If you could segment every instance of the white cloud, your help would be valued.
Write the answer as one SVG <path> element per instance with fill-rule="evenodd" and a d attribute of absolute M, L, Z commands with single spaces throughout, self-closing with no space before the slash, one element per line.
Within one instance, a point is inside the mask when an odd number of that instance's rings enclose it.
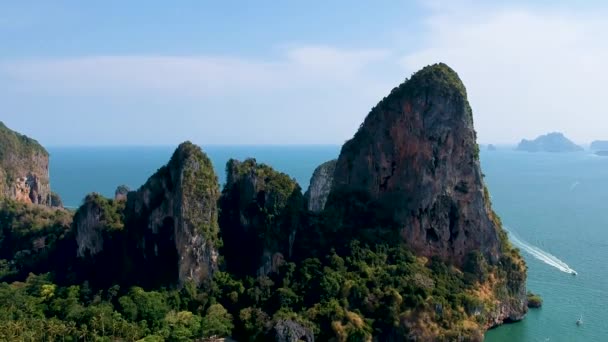
<path fill-rule="evenodd" d="M 285 46 L 276 56 L 256 59 L 242 56 L 156 56 L 152 55 L 100 56 L 10 61 L 0 61 L 0 88 L 5 100 L 13 104 L 3 111 L 19 117 L 40 116 L 36 101 L 47 101 L 38 106 L 63 113 L 64 120 L 77 120 L 80 116 L 113 113 L 128 120 L 127 108 L 162 120 L 162 126 L 191 135 L 198 132 L 214 142 L 265 143 L 340 143 L 351 136 L 370 109 L 406 76 L 426 65 L 441 61 L 450 65 L 459 73 L 468 90 L 480 142 L 510 143 L 554 130 L 562 131 L 580 143 L 607 137 L 608 118 L 603 101 L 608 78 L 608 22 L 604 20 L 608 11 L 601 9 L 594 11 L 559 9 L 553 11 L 523 6 L 498 7 L 473 1 L 458 2 L 433 0 L 426 7 L 431 13 L 418 32 L 407 32 L 407 38 L 416 35 L 418 44 L 398 42 L 382 49 L 341 49 L 329 46 L 305 45 Z M 179 127 L 167 113 L 183 116 Z M 272 122 L 281 129 L 266 133 Z M 232 128 L 228 133 L 210 127 L 228 127 Z M 414 49 L 404 56 L 396 56 L 405 49 Z"/>
<path fill-rule="evenodd" d="M 26 90 L 41 90 L 53 93 L 78 93 L 105 92 L 122 94 L 127 93 L 148 93 L 158 91 L 167 96 L 182 95 L 205 96 L 214 96 L 242 91 L 283 89 L 313 84 L 333 84 L 348 83 L 361 77 L 364 69 L 372 63 L 381 61 L 387 57 L 386 51 L 374 50 L 344 50 L 321 46 L 303 46 L 288 48 L 279 60 L 272 61 L 216 56 L 97 56 L 60 59 L 5 62 L 0 64 L 0 75 L 11 80 L 12 84 Z"/>
<path fill-rule="evenodd" d="M 66 122 L 90 121 L 97 124 L 56 137 L 56 133 L 43 130 L 35 135 L 43 141 L 60 141 L 67 144 L 106 143 L 104 135 L 119 136 L 111 143 L 144 144 L 172 143 L 190 139 L 204 143 L 243 144 L 290 143 L 294 144 L 317 143 L 341 143 L 352 136 L 370 108 L 394 86 L 394 80 L 376 73 L 378 67 L 382 68 L 390 57 L 386 51 L 370 49 L 348 50 L 322 46 L 292 46 L 282 49 L 279 57 L 272 59 L 258 59 L 224 56 L 104 56 L 0 62 L 0 92 L 5 112 L 17 118 L 34 117 L 56 126 L 58 118 Z M 152 119 L 154 123 L 136 134 L 118 133 L 119 129 L 129 132 L 141 122 Z M 401 69 L 393 57 L 391 70 Z M 69 125 L 61 128 L 69 130 Z"/>
<path fill-rule="evenodd" d="M 423 48 L 404 57 L 401 62 L 408 71 L 413 71 L 430 63 L 442 61 L 453 67 L 459 74 L 467 87 L 476 120 L 476 126 L 481 142 L 514 142 L 523 137 L 532 137 L 548 131 L 559 130 L 583 143 L 595 138 L 607 137 L 608 116 L 603 102 L 608 81 L 608 42 L 605 38 L 608 34 L 608 24 L 605 11 L 590 13 L 562 10 L 552 11 L 524 8 L 478 9 L 474 7 L 459 8 L 436 5 L 434 14 L 427 20 L 428 29 Z"/>

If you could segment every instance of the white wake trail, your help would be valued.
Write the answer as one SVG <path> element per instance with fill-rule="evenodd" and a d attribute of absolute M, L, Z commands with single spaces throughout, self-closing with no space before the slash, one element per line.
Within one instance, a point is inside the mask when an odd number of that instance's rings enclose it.
<path fill-rule="evenodd" d="M 570 191 L 573 191 L 580 183 L 579 181 L 575 181 L 570 187 Z"/>
<path fill-rule="evenodd" d="M 537 259 L 549 265 L 554 267 L 563 272 L 568 273 L 576 273 L 576 271 L 570 267 L 564 262 L 551 254 L 541 249 L 526 242 L 518 237 L 510 231 L 506 230 L 509 235 L 509 240 L 519 248 L 531 255 Z"/>

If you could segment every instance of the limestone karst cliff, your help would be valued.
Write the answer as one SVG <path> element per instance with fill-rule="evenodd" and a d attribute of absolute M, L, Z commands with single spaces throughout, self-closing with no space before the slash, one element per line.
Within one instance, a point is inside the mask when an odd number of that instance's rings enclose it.
<path fill-rule="evenodd" d="M 219 233 L 217 203 L 219 196 L 219 184 L 210 161 L 198 146 L 186 142 L 179 146 L 166 166 L 161 167 L 147 182 L 136 191 L 126 193 L 126 188 L 120 187 L 115 200 L 102 198 L 98 195 L 89 195 L 75 216 L 76 237 L 78 244 L 78 255 L 82 258 L 90 258 L 93 263 L 106 263 L 112 260 L 120 264 L 112 272 L 120 279 L 138 279 L 148 284 L 182 284 L 189 280 L 199 285 L 210 278 L 217 267 Z"/>
<path fill-rule="evenodd" d="M 300 188 L 296 182 L 287 175 L 276 171 L 267 165 L 257 163 L 255 159 L 248 159 L 243 162 L 231 160 L 226 164 L 227 181 L 220 200 L 221 215 L 220 220 L 224 245 L 224 252 L 228 269 L 239 274 L 264 275 L 276 270 L 287 259 L 291 257 L 293 244 L 301 222 L 301 214 L 303 207 L 303 198 Z"/>
<path fill-rule="evenodd" d="M 337 160 L 332 160 L 322 164 L 315 169 L 311 178 L 309 187 L 305 194 L 305 198 L 308 210 L 317 213 L 323 210 L 332 187 L 333 177 Z"/>
<path fill-rule="evenodd" d="M 35 140 L 11 130 L 0 121 L 0 197 L 12 199 L 20 202 L 47 205 L 51 205 L 51 195 L 49 177 L 49 153 Z"/>
<path fill-rule="evenodd" d="M 373 206 L 399 233 L 400 240 L 419 256 L 439 258 L 445 262 L 461 267 L 467 266 L 473 253 L 480 254 L 484 263 L 496 266 L 501 284 L 491 284 L 492 287 L 503 289 L 508 295 L 496 299 L 494 305 L 496 312 L 488 316 L 491 325 L 507 320 L 521 319 L 526 312 L 525 297 L 525 267 L 520 257 L 511 250 L 499 220 L 492 210 L 481 172 L 471 109 L 464 86 L 455 72 L 445 64 L 437 64 L 424 68 L 398 87 L 373 108 L 354 137 L 343 146 L 335 169 L 332 188 L 325 210 L 344 211 L 345 199 L 360 196 L 367 207 Z M 506 276 L 502 270 L 510 268 L 518 271 Z M 349 225 L 349 229 L 357 225 L 356 221 Z"/>
<path fill-rule="evenodd" d="M 467 100 L 465 88 L 455 72 L 444 64 L 424 68 L 407 81 L 395 89 L 372 110 L 355 136 L 343 146 L 336 167 L 332 191 L 363 191 L 381 205 L 389 209 L 400 229 L 401 239 L 420 256 L 435 256 L 462 264 L 467 253 L 473 250 L 479 250 L 490 260 L 497 261 L 501 250 L 498 229 L 492 220 L 485 196 L 471 109 Z"/>

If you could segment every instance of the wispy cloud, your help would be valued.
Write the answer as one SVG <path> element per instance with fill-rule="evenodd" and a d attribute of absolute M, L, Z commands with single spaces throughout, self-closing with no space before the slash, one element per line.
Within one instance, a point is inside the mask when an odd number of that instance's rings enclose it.
<path fill-rule="evenodd" d="M 25 90 L 42 90 L 55 93 L 60 92 L 78 93 L 89 92 L 148 93 L 152 91 L 160 91 L 170 96 L 177 95 L 213 96 L 241 90 L 287 88 L 300 86 L 317 82 L 321 84 L 329 82 L 333 84 L 347 83 L 360 79 L 369 65 L 384 60 L 388 55 L 386 51 L 378 50 L 345 50 L 323 46 L 301 46 L 289 48 L 276 60 L 257 60 L 227 56 L 150 56 L 143 55 L 121 56 L 97 56 L 74 58 L 32 60 L 0 63 L 0 74 L 18 87 Z"/>
<path fill-rule="evenodd" d="M 461 1 L 434 0 L 424 2 L 429 15 L 422 26 L 406 32 L 397 27 L 399 39 L 391 45 L 378 49 L 359 48 L 347 49 L 323 45 L 287 45 L 256 57 L 240 55 L 198 55 L 190 56 L 138 54 L 16 60 L 0 60 L 0 88 L 5 106 L 3 111 L 16 117 L 41 116 L 40 111 L 62 112 L 65 121 L 75 121 L 86 115 L 113 115 L 114 119 L 154 117 L 161 129 L 148 135 L 152 142 L 167 128 L 186 137 L 200 134 L 215 142 L 341 142 L 351 136 L 370 108 L 408 75 L 428 64 L 445 61 L 458 72 L 467 87 L 474 114 L 476 127 L 481 142 L 510 142 L 559 129 L 580 142 L 605 137 L 608 120 L 603 98 L 608 78 L 608 36 L 607 8 L 588 9 L 559 7 L 553 10 L 520 4 L 495 5 L 473 0 Z M 267 135 L 268 122 L 282 127 Z M 214 127 L 231 127 L 228 131 L 219 131 Z M 183 120 L 175 120 L 175 115 L 182 115 Z M 400 38 L 408 36 L 407 44 Z M 106 130 L 115 129 L 109 124 Z"/>
<path fill-rule="evenodd" d="M 393 78 L 375 73 L 388 62 L 393 70 L 399 70 L 397 57 L 391 57 L 387 51 L 371 49 L 342 49 L 325 46 L 302 45 L 283 48 L 278 56 L 259 59 L 231 56 L 153 56 L 149 55 L 101 56 L 0 62 L 0 96 L 13 103 L 4 110 L 12 115 L 43 118 L 52 126 L 57 119 L 47 113 L 58 113 L 66 122 L 79 122 L 84 119 L 93 121 L 97 124 L 66 134 L 64 140 L 74 143 L 104 140 L 102 133 L 122 129 L 129 132 L 136 123 L 153 118 L 154 124 L 138 134 L 123 133 L 117 143 L 151 143 L 172 142 L 187 139 L 218 143 L 340 143 L 352 135 L 367 112 L 402 76 Z M 43 131 L 37 135 L 43 139 L 51 139 L 54 132 Z M 114 122 L 122 122 L 117 129 Z"/>

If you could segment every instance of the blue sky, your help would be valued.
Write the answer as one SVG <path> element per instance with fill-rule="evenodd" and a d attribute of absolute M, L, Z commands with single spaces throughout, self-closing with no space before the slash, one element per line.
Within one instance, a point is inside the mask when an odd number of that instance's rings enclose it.
<path fill-rule="evenodd" d="M 332 1 L 287 2 L 257 1 L 248 6 L 234 2 L 182 1 L 169 4 L 160 1 L 46 2 L 1 2 L 0 8 L 0 119 L 11 127 L 34 137 L 46 145 L 168 145 L 190 140 L 203 144 L 340 144 L 351 137 L 367 113 L 391 89 L 424 65 L 442 61 L 455 68 L 467 86 L 480 142 L 511 143 L 557 129 L 581 143 L 608 137 L 608 117 L 603 100 L 608 82 L 607 9 L 599 0 L 573 6 L 569 2 L 387 1 L 376 2 Z"/>

